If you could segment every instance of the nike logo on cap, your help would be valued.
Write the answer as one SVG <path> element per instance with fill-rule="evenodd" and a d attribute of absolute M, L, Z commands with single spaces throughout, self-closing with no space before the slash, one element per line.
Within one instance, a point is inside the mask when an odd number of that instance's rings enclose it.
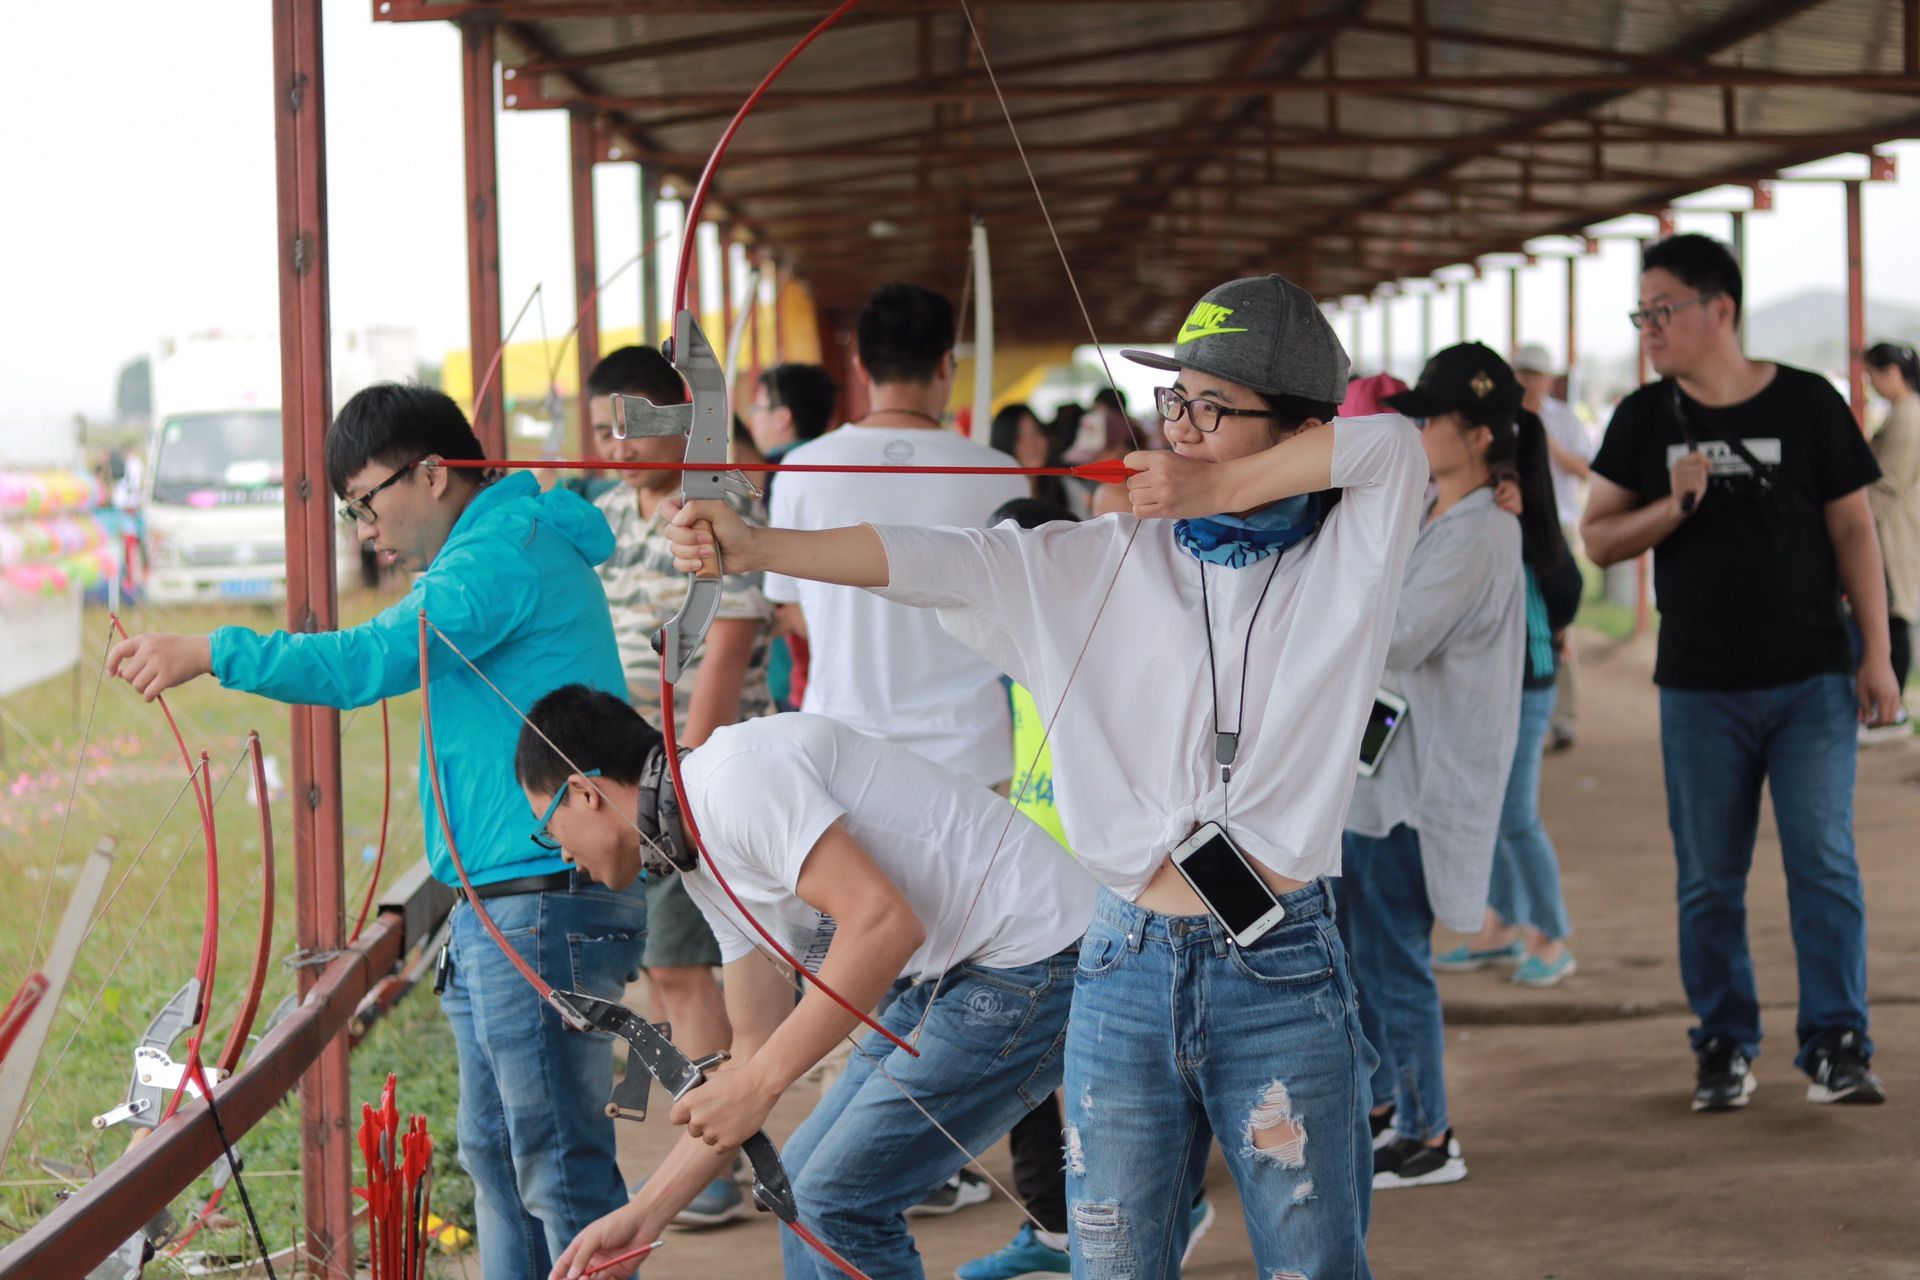
<path fill-rule="evenodd" d="M 1227 327 L 1222 323 L 1233 315 L 1233 310 L 1214 303 L 1200 302 L 1193 309 L 1182 325 L 1176 339 L 1176 344 L 1184 344 L 1204 337 L 1232 333 L 1242 333 L 1248 331 L 1243 327 Z"/>

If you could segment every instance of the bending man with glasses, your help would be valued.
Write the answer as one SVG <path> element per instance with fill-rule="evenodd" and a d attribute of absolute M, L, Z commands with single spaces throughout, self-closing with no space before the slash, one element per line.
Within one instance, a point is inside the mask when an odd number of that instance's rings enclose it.
<path fill-rule="evenodd" d="M 1680 974 L 1698 1024 L 1690 1032 L 1697 1063 L 1694 1111 L 1743 1108 L 1756 1085 L 1750 1066 L 1761 1042 L 1760 1005 L 1747 933 L 1745 889 L 1754 851 L 1763 780 L 1771 791 L 1782 846 L 1799 980 L 1796 1064 L 1809 1076 L 1809 1102 L 1879 1103 L 1886 1095 L 1870 1067 L 1863 893 L 1852 833 L 1857 723 L 1885 724 L 1900 706 L 1892 670 L 1882 561 L 1866 493 L 1880 469 L 1845 403 L 1820 374 L 1745 357 L 1738 342 L 1742 273 L 1726 247 L 1701 235 L 1680 235 L 1655 243 L 1643 258 L 1639 309 L 1631 317 L 1651 366 L 1662 378 L 1621 401 L 1595 460 L 1582 534 L 1588 554 L 1602 566 L 1652 551 L 1661 622 L 1656 663 L 1669 816 L 1678 867 Z M 1857 665 L 1841 606 L 1844 590 L 1865 643 Z"/>
<path fill-rule="evenodd" d="M 525 471 L 491 483 L 480 472 L 439 465 L 485 455 L 456 403 L 436 390 L 382 383 L 360 392 L 342 408 L 325 439 L 326 476 L 360 538 L 419 575 L 405 598 L 359 626 L 332 632 L 264 635 L 230 625 L 205 636 L 145 634 L 112 649 L 107 666 L 148 698 L 210 673 L 223 685 L 292 703 L 351 709 L 414 690 L 419 684 L 418 620 L 421 610 L 515 705 L 526 708 L 563 682 L 580 681 L 618 695 L 626 689 L 606 601 L 593 567 L 613 552 L 614 538 L 601 512 L 572 492 L 542 490 Z M 455 908 L 443 1005 L 454 1032 L 460 1067 L 459 1154 L 474 1181 L 482 1269 L 488 1277 L 540 1277 L 577 1231 L 627 1201 L 603 1104 L 611 1087 L 612 1057 L 606 1037 L 574 1035 L 511 968 L 463 902 Z M 539 833 L 512 774 L 517 717 L 471 668 L 436 638 L 432 655 L 437 761 L 458 848 L 490 912 L 553 985 L 616 1000 L 637 971 L 645 935 L 645 899 L 638 887 L 615 891 L 580 877 Z M 438 880 L 457 883 L 439 821 L 425 821 L 427 857 Z M 423 756 L 420 786 L 422 814 L 435 814 Z"/>

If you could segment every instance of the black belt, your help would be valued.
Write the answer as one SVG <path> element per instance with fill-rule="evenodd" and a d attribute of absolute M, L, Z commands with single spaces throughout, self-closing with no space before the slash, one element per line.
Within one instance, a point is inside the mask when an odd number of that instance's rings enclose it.
<path fill-rule="evenodd" d="M 521 894 L 547 892 L 572 892 L 578 884 L 586 882 L 586 877 L 571 871 L 562 871 L 543 875 L 522 877 L 475 886 L 474 893 L 480 900 Z"/>

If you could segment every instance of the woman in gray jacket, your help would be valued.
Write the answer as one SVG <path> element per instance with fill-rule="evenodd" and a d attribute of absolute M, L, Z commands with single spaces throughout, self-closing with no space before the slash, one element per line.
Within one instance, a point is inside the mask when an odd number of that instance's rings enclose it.
<path fill-rule="evenodd" d="M 1407 703 L 1406 715 L 1373 776 L 1360 778 L 1346 822 L 1337 920 L 1350 957 L 1365 1032 L 1381 1058 L 1373 1079 L 1376 1190 L 1459 1181 L 1467 1170 L 1448 1120 L 1442 1063 L 1443 1033 L 1440 998 L 1431 968 L 1430 935 L 1436 918 L 1456 930 L 1473 931 L 1481 924 L 1504 789 L 1518 729 L 1525 630 L 1521 528 L 1518 519 L 1495 506 L 1493 482 L 1513 467 L 1522 389 L 1505 360 L 1481 344 L 1461 344 L 1436 354 L 1412 391 L 1388 398 L 1390 406 L 1418 422 L 1436 488 L 1406 570 L 1382 685 Z"/>

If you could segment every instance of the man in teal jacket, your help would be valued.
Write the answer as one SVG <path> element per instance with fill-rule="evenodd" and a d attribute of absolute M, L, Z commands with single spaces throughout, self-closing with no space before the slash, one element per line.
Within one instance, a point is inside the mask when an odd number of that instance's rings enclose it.
<path fill-rule="evenodd" d="M 328 480 L 364 540 L 420 575 L 406 598 L 367 622 L 347 630 L 297 635 L 224 626 L 208 636 L 144 634 L 111 651 L 107 665 L 148 699 L 199 675 L 285 702 L 352 708 L 418 688 L 420 611 L 520 708 L 562 684 L 581 682 L 623 696 L 625 684 L 606 601 L 594 567 L 613 551 L 613 534 L 597 508 L 565 490 L 546 493 L 525 472 L 492 482 L 440 462 L 483 457 L 480 445 L 454 401 L 426 388 L 384 384 L 365 389 L 343 406 L 325 441 Z M 626 1202 L 605 1105 L 613 1079 L 608 1038 L 571 1033 L 508 963 L 463 902 L 455 911 L 444 1007 L 454 1030 L 460 1062 L 459 1155 L 474 1180 L 483 1274 L 543 1280 L 555 1256 L 580 1229 Z M 555 847 L 541 842 L 511 767 L 520 719 L 436 636 L 430 650 L 436 755 L 441 784 L 463 863 L 495 919 L 551 984 L 616 1000 L 636 973 L 646 933 L 643 890 L 612 891 L 573 874 Z M 429 861 L 437 879 L 458 884 L 432 797 L 423 739 L 420 792 Z"/>

